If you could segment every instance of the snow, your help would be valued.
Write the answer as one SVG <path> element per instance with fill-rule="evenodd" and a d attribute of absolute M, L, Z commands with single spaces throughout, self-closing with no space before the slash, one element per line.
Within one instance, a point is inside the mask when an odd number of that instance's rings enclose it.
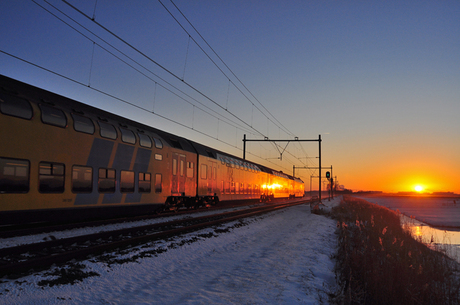
<path fill-rule="evenodd" d="M 412 216 L 422 222 L 429 224 L 433 226 L 442 227 L 460 228 L 460 200 L 457 198 L 435 197 L 394 197 L 390 196 L 386 197 L 370 196 L 362 196 L 361 198 L 370 202 L 385 206 L 393 210 L 398 210 L 403 214 L 407 216 Z"/>
<path fill-rule="evenodd" d="M 135 261 L 120 264 L 97 259 L 92 259 L 82 262 L 86 267 L 83 271 L 91 271 L 100 274 L 75 283 L 50 287 L 37 284 L 42 280 L 54 278 L 45 272 L 39 273 L 15 280 L 3 279 L 0 285 L 0 303 L 5 304 L 270 304 L 310 304 L 327 303 L 327 293 L 335 290 L 334 262 L 332 256 L 336 251 L 335 221 L 320 215 L 311 214 L 309 205 L 304 204 L 235 222 L 187 234 L 171 240 L 154 242 L 120 253 L 111 253 L 119 259 L 131 259 Z M 340 203 L 340 197 L 330 201 L 326 200 L 322 202 L 328 207 Z"/>

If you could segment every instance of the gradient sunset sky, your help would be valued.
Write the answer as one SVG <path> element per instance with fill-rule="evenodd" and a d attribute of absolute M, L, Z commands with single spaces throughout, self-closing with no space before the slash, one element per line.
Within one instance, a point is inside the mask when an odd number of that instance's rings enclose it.
<path fill-rule="evenodd" d="M 132 1 L 94 0 L 89 1 L 0 0 L 0 73 L 25 82 L 242 157 L 243 134 L 252 139 L 267 137 L 274 139 L 316 139 L 322 137 L 322 166 L 333 166 L 333 174 L 345 188 L 356 190 L 411 191 L 419 184 L 428 192 L 452 191 L 460 194 L 460 1 L 192 1 L 188 0 Z M 318 146 L 316 142 L 289 144 L 281 161 L 275 147 L 268 143 L 248 143 L 248 159 L 291 174 L 293 166 L 318 166 Z M 314 170 L 299 169 L 295 172 L 309 185 L 310 175 L 318 175 Z"/>

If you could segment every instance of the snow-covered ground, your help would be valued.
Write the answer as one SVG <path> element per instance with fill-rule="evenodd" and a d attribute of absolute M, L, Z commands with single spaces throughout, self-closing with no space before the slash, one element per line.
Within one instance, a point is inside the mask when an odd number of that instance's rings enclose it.
<path fill-rule="evenodd" d="M 398 210 L 403 214 L 410 217 L 412 216 L 420 221 L 434 226 L 443 227 L 460 228 L 460 201 L 458 198 L 436 197 L 386 196 L 355 196 L 379 205 L 385 206 L 393 210 Z"/>
<path fill-rule="evenodd" d="M 106 255 L 104 261 L 98 258 L 82 262 L 86 271 L 100 274 L 72 284 L 50 286 L 41 284 L 39 281 L 56 278 L 47 272 L 42 272 L 15 280 L 2 279 L 0 285 L 0 304 L 314 304 L 327 303 L 327 292 L 335 290 L 334 262 L 331 256 L 335 253 L 336 243 L 335 231 L 336 222 L 328 218 L 310 213 L 309 204 L 289 208 L 236 222 L 229 223 L 214 229 L 207 229 L 188 234 L 168 241 L 155 242 L 120 253 L 112 253 L 112 257 Z M 324 204 L 329 207 L 340 202 L 340 197 L 331 201 L 323 200 Z M 115 262 L 114 259 L 127 259 L 125 263 Z"/>

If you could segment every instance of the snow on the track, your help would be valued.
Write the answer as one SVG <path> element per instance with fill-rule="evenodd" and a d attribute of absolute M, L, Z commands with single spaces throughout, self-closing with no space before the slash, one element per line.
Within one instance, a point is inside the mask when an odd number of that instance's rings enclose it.
<path fill-rule="evenodd" d="M 85 271 L 97 272 L 99 276 L 90 277 L 74 284 L 47 286 L 39 286 L 39 281 L 54 277 L 42 272 L 16 280 L 2 279 L 0 286 L 0 303 L 5 304 L 310 304 L 327 303 L 327 292 L 335 290 L 334 262 L 331 256 L 335 253 L 336 245 L 335 229 L 336 222 L 323 216 L 311 214 L 309 205 L 304 204 L 221 226 L 217 229 L 208 229 L 194 232 L 172 240 L 152 243 L 146 247 L 138 247 L 125 254 L 113 253 L 119 258 L 130 258 L 157 250 L 157 253 L 125 263 L 108 263 L 93 259 L 82 262 L 86 267 Z M 329 201 L 322 201 L 328 206 L 339 203 L 340 198 Z M 227 233 L 224 228 L 231 228 Z"/>

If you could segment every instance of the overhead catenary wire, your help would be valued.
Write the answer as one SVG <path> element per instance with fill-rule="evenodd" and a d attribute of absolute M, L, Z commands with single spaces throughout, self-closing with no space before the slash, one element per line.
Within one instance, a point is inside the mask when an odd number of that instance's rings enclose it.
<path fill-rule="evenodd" d="M 259 135 L 263 136 L 263 133 L 252 127 L 247 123 L 243 120 L 231 112 L 227 110 L 222 106 L 211 98 L 187 82 L 183 80 L 178 76 L 168 69 L 154 60 L 143 52 L 138 49 L 116 34 L 95 20 L 93 20 L 86 14 L 65 0 L 61 0 L 66 4 L 82 15 L 87 18 L 93 22 L 98 26 L 110 34 L 130 48 L 149 61 L 153 63 L 166 72 L 186 85 L 191 89 L 205 98 L 214 104 L 218 107 L 225 111 L 248 127 L 259 133 Z M 49 2 L 45 0 L 48 4 Z"/>
<path fill-rule="evenodd" d="M 189 84 L 179 77 L 158 63 L 142 52 L 108 29 L 99 23 L 94 20 L 91 20 L 95 23 L 100 27 L 115 37 L 134 50 L 172 75 L 186 84 L 191 88 L 227 112 L 252 129 L 256 131 L 259 135 L 264 136 L 264 134 L 257 130 L 252 125 L 245 122 L 225 108 L 210 98 L 194 87 Z M 160 0 L 159 1 L 165 8 L 173 17 L 175 19 L 188 35 L 189 39 L 192 39 L 213 63 L 228 79 L 231 84 L 232 84 L 249 100 L 245 94 L 230 80 L 222 70 L 212 59 L 196 41 L 185 29 L 177 20 L 172 14 L 164 5 Z M 87 18 L 91 19 L 90 17 L 80 10 L 65 0 L 62 1 Z M 268 125 L 270 121 L 280 128 L 282 128 L 273 122 L 270 118 L 266 116 Z M 260 109 L 251 102 L 252 105 L 262 113 L 263 113 Z M 273 144 L 277 150 L 278 150 L 277 144 Z M 228 69 L 228 67 L 224 62 L 224 64 Z M 287 133 L 293 134 L 288 131 Z M 230 72 L 234 75 L 232 71 Z M 248 89 L 244 86 L 248 91 Z M 219 59 L 223 62 L 220 58 Z"/>
<path fill-rule="evenodd" d="M 262 107 L 277 123 L 283 127 L 285 132 L 291 135 L 296 136 L 291 132 L 280 122 L 276 118 L 254 95 L 245 85 L 223 60 L 217 53 L 189 20 L 182 12 L 172 0 L 170 1 L 187 22 L 205 43 L 210 49 L 217 57 L 228 70 L 238 81 L 244 88 Z M 185 29 L 160 0 L 158 0 L 165 8 L 182 28 L 186 31 Z M 210 57 L 210 56 L 205 53 L 212 61 L 217 67 L 217 65 Z M 251 103 L 255 107 L 260 111 L 260 109 L 256 106 L 248 99 Z M 201 48 L 204 52 L 206 51 Z"/>
<path fill-rule="evenodd" d="M 158 75 L 136 61 L 127 55 L 116 48 L 111 44 L 85 27 L 69 16 L 48 2 L 49 1 L 43 0 L 48 4 L 62 14 L 74 22 L 93 35 L 112 48 L 132 61 L 168 85 L 175 89 L 182 94 L 187 97 L 206 108 L 210 111 L 215 113 L 217 115 L 213 115 L 206 111 L 200 108 L 204 112 L 216 118 L 220 115 L 225 121 L 230 121 L 229 125 L 247 132 L 252 133 L 251 129 L 256 130 L 253 128 L 247 129 L 243 126 L 219 114 L 188 94 L 178 88 Z M 87 39 L 91 41 L 104 50 L 148 79 L 156 83 L 159 83 L 153 79 L 121 58 L 86 35 L 65 21 L 61 18 L 38 3 L 34 0 L 31 0 L 40 7 L 65 24 Z M 193 104 L 164 86 L 165 85 L 158 84 L 166 90 L 170 92 L 183 100 L 193 106 Z"/>
<path fill-rule="evenodd" d="M 249 90 L 233 72 L 217 53 L 214 50 L 204 38 L 175 4 L 172 0 L 170 0 L 173 5 L 201 38 L 205 43 L 213 52 L 217 57 L 231 73 L 243 86 L 258 102 L 282 127 L 281 127 L 260 110 L 247 96 L 238 86 L 236 86 L 221 68 L 191 35 L 179 21 L 172 13 L 163 3 L 161 0 L 158 0 L 159 2 L 171 16 L 176 22 L 184 31 L 196 44 L 208 58 L 217 68 L 235 87 L 252 105 L 254 107 L 267 118 L 267 136 L 269 129 L 269 123 L 271 122 L 275 125 L 280 129 L 284 128 L 283 131 L 292 136 L 296 136 L 292 132 L 288 131 L 262 104 Z M 279 149 L 276 143 L 271 143 L 278 151 Z M 228 100 L 225 108 L 227 112 L 228 111 Z M 250 126 L 253 127 L 251 122 Z"/>
<path fill-rule="evenodd" d="M 204 38 L 196 29 L 185 16 L 175 4 L 172 0 L 170 0 L 171 2 L 196 32 L 231 73 L 255 99 L 281 126 L 281 127 L 268 117 L 264 114 L 267 118 L 268 122 L 267 123 L 271 122 L 287 133 L 293 135 L 293 133 L 288 130 L 274 117 L 252 93 L 241 81 L 222 59 L 214 50 Z M 230 87 L 230 83 L 234 85 L 247 100 L 258 110 L 263 114 L 263 112 L 243 93 L 225 73 L 217 64 L 198 43 L 192 36 L 180 23 L 165 5 L 159 0 L 161 4 L 188 35 L 188 43 L 187 48 L 186 61 L 184 65 L 184 74 L 182 80 L 184 82 L 185 72 L 185 66 L 187 62 L 188 51 L 189 47 L 190 39 L 192 39 L 202 51 L 209 59 L 221 72 L 224 75 L 228 78 Z M 94 20 L 93 20 L 96 24 L 133 49 L 137 52 L 146 57 L 151 61 L 158 65 L 158 63 L 135 48 L 117 35 L 110 31 L 106 28 Z M 76 10 L 87 18 L 90 18 L 88 16 L 71 5 L 65 0 L 62 1 L 67 4 Z M 205 97 L 210 100 L 217 105 L 220 106 L 220 105 L 190 85 L 188 85 Z M 247 126 L 253 129 L 260 134 L 260 132 L 252 126 L 252 122 L 248 124 L 244 122 Z M 243 121 L 229 111 L 226 106 L 225 110 L 241 121 Z M 174 75 L 172 72 L 160 65 L 161 68 Z M 305 151 L 302 145 L 300 145 L 301 149 L 305 152 Z M 277 145 L 274 146 L 278 149 Z"/>
<path fill-rule="evenodd" d="M 79 31 L 70 25 L 73 29 L 88 39 L 93 42 L 93 50 L 92 57 L 94 57 L 94 50 L 97 45 L 99 47 L 147 78 L 155 83 L 155 87 L 159 86 L 165 89 L 191 105 L 192 107 L 196 107 L 212 117 L 217 118 L 218 127 L 218 131 L 220 122 L 222 121 L 239 130 L 251 133 L 255 132 L 254 135 L 265 136 L 260 132 L 252 124 L 254 108 L 263 114 L 263 112 L 253 102 L 248 99 L 251 103 L 252 110 L 251 111 L 251 122 L 249 123 L 243 121 L 226 109 L 222 107 L 225 111 L 235 117 L 238 121 L 243 123 L 244 127 L 240 124 L 233 121 L 202 104 L 197 100 L 151 71 L 144 66 L 116 48 L 112 45 L 83 26 L 56 8 L 46 0 L 44 1 L 71 20 L 73 21 L 93 35 L 143 69 L 147 71 L 178 92 L 187 97 L 185 98 L 165 86 L 128 62 L 115 54 L 93 39 Z M 137 108 L 147 111 L 165 119 L 190 129 L 190 127 L 163 116 L 154 112 L 156 89 L 154 95 L 153 105 L 152 109 L 146 109 L 130 102 L 119 98 L 96 88 L 91 88 L 91 89 L 99 92 L 118 100 Z M 209 46 L 211 49 L 232 74 L 241 84 L 256 100 L 263 108 L 265 108 L 230 69 L 220 58 L 218 54 Z M 224 141 L 221 136 L 219 139 L 219 134 L 215 137 L 209 135 L 193 128 L 192 125 L 192 130 L 231 146 L 238 148 L 238 145 L 233 146 L 233 145 Z M 273 117 L 273 120 L 267 117 L 267 120 L 277 126 L 285 132 L 292 133 L 283 126 L 281 127 L 273 121 L 278 121 L 267 109 L 267 113 Z M 230 93 L 230 86 L 232 85 L 241 92 L 241 90 L 228 76 L 228 84 L 227 101 Z M 188 84 L 185 84 L 201 95 L 215 104 L 216 102 L 194 87 Z M 286 161 L 289 160 L 293 163 L 299 161 L 304 164 L 300 159 L 289 152 L 286 152 L 296 160 L 292 161 L 291 158 L 286 158 Z M 95 4 L 92 18 L 86 15 L 84 16 L 97 24 L 95 20 L 96 6 Z M 63 75 L 58 75 L 60 76 L 73 81 L 82 85 L 82 83 Z M 185 77 L 185 69 L 187 62 L 188 51 L 187 49 L 186 60 L 184 66 L 183 80 Z M 91 85 L 91 70 L 90 73 L 87 87 Z M 210 111 L 207 111 L 193 103 L 198 103 Z M 172 72 L 164 67 L 159 67 L 170 73 Z M 106 30 L 111 34 L 118 38 L 115 34 L 104 28 Z M 193 38 L 189 36 L 189 44 L 191 39 L 196 43 L 197 43 Z M 172 75 L 179 79 L 181 78 L 173 73 Z M 90 69 L 92 69 L 93 63 L 92 64 L 93 58 L 91 60 L 91 65 Z M 278 166 L 281 164 L 269 162 Z M 58 74 L 50 70 L 48 71 L 57 75 Z M 301 149 L 306 153 L 302 145 L 301 144 Z M 37 2 L 33 0 L 33 1 L 40 6 Z M 209 45 L 203 38 L 202 39 Z M 150 57 L 149 60 L 153 60 Z M 194 102 L 190 102 L 191 99 Z M 61 19 L 64 23 L 66 22 Z M 200 36 L 202 35 L 197 32 Z M 238 133 L 236 135 L 238 138 Z M 187 47 L 188 50 L 189 45 Z M 155 62 L 155 64 L 159 64 Z M 311 160 L 307 160 L 307 162 Z"/>
<path fill-rule="evenodd" d="M 170 0 L 171 3 L 203 41 L 221 62 L 235 78 L 243 87 L 261 106 L 281 127 L 277 126 L 281 128 L 288 134 L 295 137 L 295 134 L 288 130 L 255 96 L 240 79 L 212 47 L 196 28 L 174 2 L 173 0 Z M 161 0 L 158 0 L 174 19 L 184 30 L 190 37 L 191 35 L 180 23 L 177 18 L 174 17 L 170 10 L 163 4 Z M 259 112 L 263 113 L 247 96 L 243 94 L 248 100 L 252 104 L 251 123 L 250 125 L 252 126 L 253 114 L 253 108 L 255 107 Z M 200 47 L 201 49 L 216 66 L 218 66 L 205 51 Z M 300 143 L 299 145 L 306 156 L 307 154 L 303 146 Z M 223 74 L 228 78 L 229 82 L 234 84 L 227 75 Z M 228 95 L 227 99 L 226 110 L 228 106 Z M 200 45 L 194 40 L 198 46 Z M 267 119 L 271 120 L 267 116 Z M 223 72 L 223 71 L 219 68 Z"/>

